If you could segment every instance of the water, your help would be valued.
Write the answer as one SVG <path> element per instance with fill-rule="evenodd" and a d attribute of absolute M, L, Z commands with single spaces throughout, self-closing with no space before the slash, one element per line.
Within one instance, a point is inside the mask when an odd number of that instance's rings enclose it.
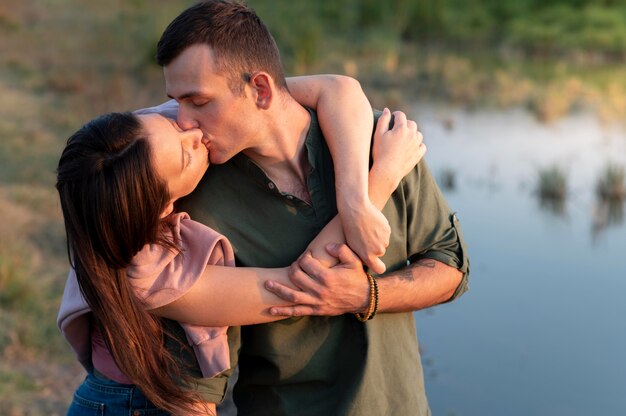
<path fill-rule="evenodd" d="M 609 162 L 626 165 L 626 132 L 618 128 L 602 129 L 591 115 L 573 116 L 548 126 L 536 122 L 531 115 L 521 111 L 466 113 L 462 111 L 418 106 L 412 113 L 417 117 L 428 146 L 427 158 L 435 176 L 449 168 L 456 173 L 456 188 L 445 192 L 449 203 L 458 213 L 469 248 L 471 263 L 470 291 L 453 303 L 416 313 L 417 326 L 423 353 L 427 391 L 434 415 L 626 415 L 626 267 L 625 263 L 626 229 L 623 204 L 614 207 L 613 216 L 602 215 L 595 193 L 596 180 Z M 568 198 L 562 207 L 543 206 L 534 193 L 538 168 L 556 164 L 566 170 L 569 184 Z"/>

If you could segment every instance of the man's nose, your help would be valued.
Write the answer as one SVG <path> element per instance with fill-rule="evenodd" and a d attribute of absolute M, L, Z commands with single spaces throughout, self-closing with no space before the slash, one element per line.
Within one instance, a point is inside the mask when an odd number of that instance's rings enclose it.
<path fill-rule="evenodd" d="M 184 130 L 188 130 L 194 128 L 198 128 L 199 124 L 186 108 L 186 106 L 181 104 L 178 109 L 177 120 L 178 125 Z"/>

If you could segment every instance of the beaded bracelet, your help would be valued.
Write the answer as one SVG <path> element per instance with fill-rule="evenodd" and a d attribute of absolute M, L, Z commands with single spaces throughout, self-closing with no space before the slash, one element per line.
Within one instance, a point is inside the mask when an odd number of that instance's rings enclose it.
<path fill-rule="evenodd" d="M 366 313 L 356 313 L 354 314 L 359 321 L 364 322 L 372 319 L 376 315 L 378 308 L 378 286 L 376 280 L 370 273 L 366 273 L 368 279 L 370 290 L 370 294 L 368 306 Z"/>

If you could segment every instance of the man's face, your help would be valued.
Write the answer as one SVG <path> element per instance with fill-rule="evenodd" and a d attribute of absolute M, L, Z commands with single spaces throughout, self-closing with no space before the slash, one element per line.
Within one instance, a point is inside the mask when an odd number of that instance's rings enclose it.
<path fill-rule="evenodd" d="M 253 140 L 257 132 L 254 121 L 258 111 L 247 85 L 244 90 L 245 94 L 236 94 L 231 91 L 228 78 L 217 71 L 213 53 L 209 46 L 197 44 L 190 47 L 164 68 L 167 95 L 179 102 L 179 110 L 177 120 L 181 128 L 186 129 L 198 127 L 203 131 L 203 140 L 208 141 L 210 163 L 220 164 L 226 162 L 236 154 L 253 146 Z"/>

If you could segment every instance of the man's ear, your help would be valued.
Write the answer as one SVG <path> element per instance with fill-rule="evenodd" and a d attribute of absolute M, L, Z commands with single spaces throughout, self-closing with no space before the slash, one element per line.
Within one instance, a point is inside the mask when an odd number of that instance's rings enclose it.
<path fill-rule="evenodd" d="M 275 88 L 273 80 L 269 74 L 263 71 L 259 71 L 252 74 L 249 81 L 254 93 L 254 97 L 257 107 L 267 110 L 271 105 Z"/>

